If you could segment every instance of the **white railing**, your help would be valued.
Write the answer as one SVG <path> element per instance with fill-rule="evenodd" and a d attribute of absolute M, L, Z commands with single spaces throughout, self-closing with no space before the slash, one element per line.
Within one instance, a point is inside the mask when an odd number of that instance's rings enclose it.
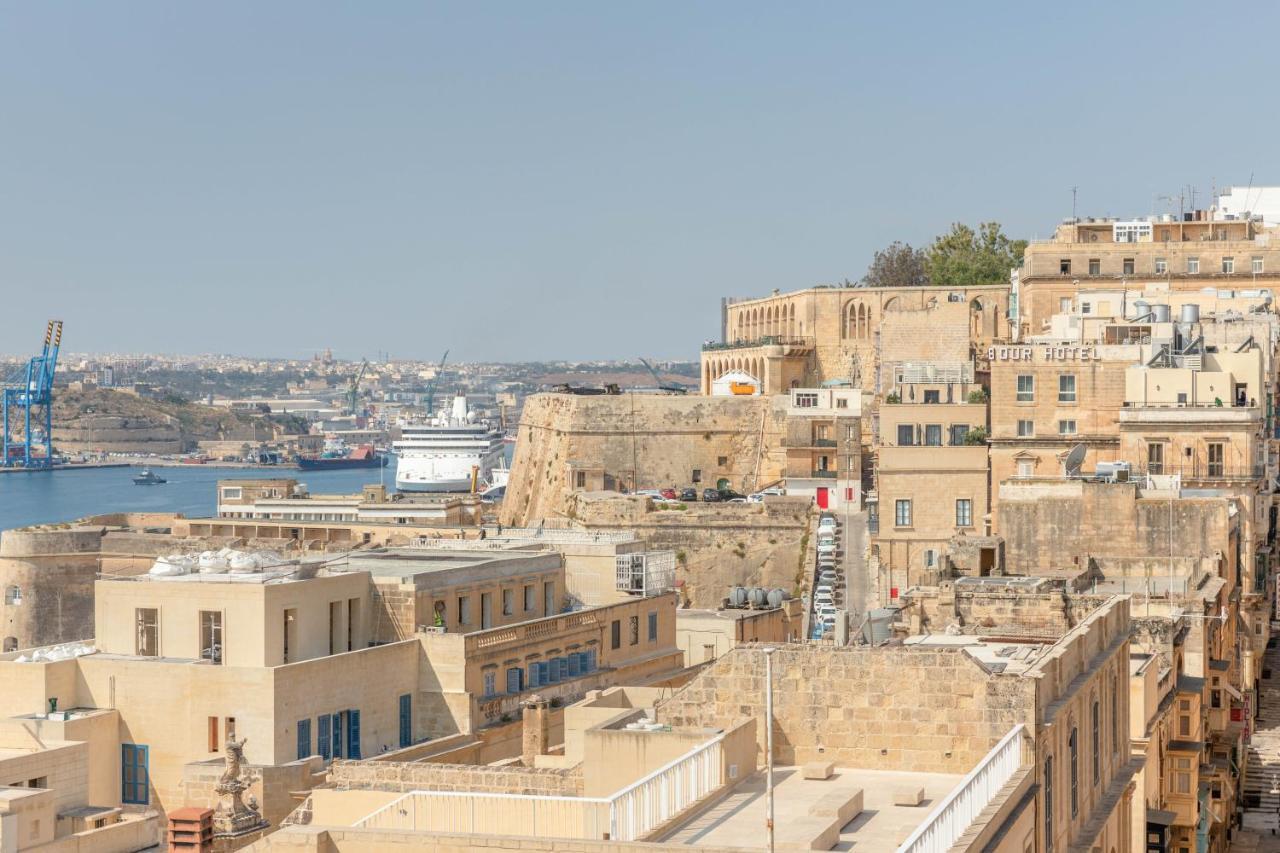
<path fill-rule="evenodd" d="M 616 841 L 634 841 L 639 840 L 721 787 L 723 783 L 723 734 L 701 745 L 610 797 L 610 839 Z"/>
<path fill-rule="evenodd" d="M 983 810 L 989 805 L 1022 765 L 1022 737 L 1025 727 L 1020 723 L 1006 735 L 961 782 L 947 797 L 942 800 L 899 848 L 896 853 L 945 853 L 964 833 Z"/>
<path fill-rule="evenodd" d="M 356 828 L 427 831 L 443 833 L 506 835 L 580 839 L 636 840 L 644 837 L 724 785 L 723 733 L 681 756 L 609 797 L 574 797 L 465 792 L 410 791 L 355 823 Z"/>

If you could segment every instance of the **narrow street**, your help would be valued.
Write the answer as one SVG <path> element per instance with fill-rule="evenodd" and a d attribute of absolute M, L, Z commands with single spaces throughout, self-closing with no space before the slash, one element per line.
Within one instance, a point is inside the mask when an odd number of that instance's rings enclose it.
<path fill-rule="evenodd" d="M 1245 809 L 1242 829 L 1232 846 L 1234 851 L 1280 853 L 1280 832 L 1277 828 L 1280 821 L 1280 794 L 1272 793 L 1273 789 L 1280 788 L 1280 640 L 1273 639 L 1265 653 L 1259 699 L 1260 713 L 1248 748 L 1246 794 L 1258 798 L 1259 806 Z"/>

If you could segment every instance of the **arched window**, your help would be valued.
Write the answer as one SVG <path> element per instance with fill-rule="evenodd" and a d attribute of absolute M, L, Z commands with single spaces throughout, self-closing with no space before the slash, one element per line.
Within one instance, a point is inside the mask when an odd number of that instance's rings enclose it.
<path fill-rule="evenodd" d="M 1073 725 L 1069 739 L 1070 767 L 1070 793 L 1071 815 L 1073 819 L 1077 817 L 1079 804 L 1078 791 L 1078 758 L 1078 728 Z"/>
<path fill-rule="evenodd" d="M 10 636 L 3 639 L 3 652 L 7 653 L 19 650 L 18 649 L 18 641 L 16 637 Z"/>
<path fill-rule="evenodd" d="M 1053 847 L 1053 820 L 1054 808 L 1053 795 L 1054 791 L 1053 764 L 1053 756 L 1046 756 L 1044 762 L 1043 781 L 1045 853 L 1052 853 Z"/>
<path fill-rule="evenodd" d="M 6 605 L 21 605 L 23 598 L 21 588 L 15 585 L 6 587 L 4 600 Z"/>

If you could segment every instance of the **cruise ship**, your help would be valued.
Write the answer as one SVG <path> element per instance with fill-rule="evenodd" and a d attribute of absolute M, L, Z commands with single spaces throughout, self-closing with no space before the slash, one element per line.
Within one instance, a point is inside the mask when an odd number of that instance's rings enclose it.
<path fill-rule="evenodd" d="M 463 492 L 472 490 L 474 476 L 478 488 L 490 483 L 494 471 L 504 459 L 504 441 L 502 432 L 477 418 L 467 407 L 466 396 L 460 395 L 454 398 L 450 411 L 433 418 L 426 423 L 402 425 L 401 439 L 393 443 L 393 451 L 398 457 L 396 489 L 401 492 Z"/>

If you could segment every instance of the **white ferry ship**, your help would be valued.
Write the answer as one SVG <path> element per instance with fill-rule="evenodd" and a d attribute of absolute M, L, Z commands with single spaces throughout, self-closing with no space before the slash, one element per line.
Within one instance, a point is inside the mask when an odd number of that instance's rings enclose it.
<path fill-rule="evenodd" d="M 436 416 L 425 423 L 402 425 L 401 439 L 393 443 L 393 451 L 398 457 L 396 489 L 401 492 L 465 492 L 471 490 L 474 476 L 476 485 L 481 487 L 490 483 L 494 470 L 503 461 L 504 443 L 502 432 L 477 418 L 474 412 L 468 410 L 466 396 L 458 395 L 453 401 L 450 412 Z"/>

